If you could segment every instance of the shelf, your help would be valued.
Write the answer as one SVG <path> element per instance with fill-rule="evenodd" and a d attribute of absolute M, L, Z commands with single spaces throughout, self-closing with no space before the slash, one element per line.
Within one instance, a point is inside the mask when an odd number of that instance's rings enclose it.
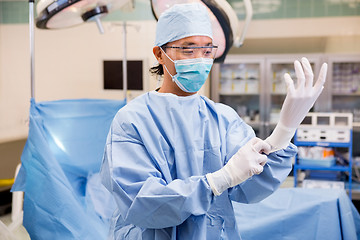
<path fill-rule="evenodd" d="M 297 146 L 313 146 L 330 147 L 340 147 L 347 148 L 351 146 L 353 144 L 350 142 L 344 143 L 338 142 L 340 143 L 332 142 L 302 142 L 296 141 L 295 144 Z"/>
<path fill-rule="evenodd" d="M 315 170 L 343 172 L 352 172 L 352 141 L 343 143 L 339 142 L 305 142 L 307 141 L 300 142 L 295 139 L 295 145 L 298 146 L 315 147 L 313 146 L 332 147 L 337 147 L 348 148 L 349 150 L 349 165 L 347 166 L 336 165 L 332 166 L 323 166 L 307 164 L 299 164 L 298 159 L 299 159 L 297 154 L 295 158 L 295 163 L 293 167 L 294 169 L 294 186 L 297 186 L 298 182 L 297 174 L 298 170 Z M 352 196 L 352 189 L 350 189 L 349 193 L 350 199 Z M 348 181 L 349 182 L 349 186 L 351 186 L 352 180 L 350 177 Z"/>
<path fill-rule="evenodd" d="M 345 96 L 343 97 L 349 96 L 360 97 L 360 93 L 356 92 L 357 93 L 334 93 L 331 95 L 336 96 Z"/>
<path fill-rule="evenodd" d="M 348 166 L 339 166 L 337 165 L 329 167 L 321 166 L 307 165 L 295 164 L 294 166 L 294 170 L 300 169 L 305 170 L 320 170 L 337 171 L 348 171 L 352 169 Z"/>

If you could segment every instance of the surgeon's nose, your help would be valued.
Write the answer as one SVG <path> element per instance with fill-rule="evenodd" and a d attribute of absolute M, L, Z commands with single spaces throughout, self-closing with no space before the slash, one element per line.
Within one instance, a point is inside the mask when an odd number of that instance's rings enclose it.
<path fill-rule="evenodd" d="M 202 58 L 204 54 L 203 53 L 202 49 L 196 49 L 195 52 L 195 58 Z"/>

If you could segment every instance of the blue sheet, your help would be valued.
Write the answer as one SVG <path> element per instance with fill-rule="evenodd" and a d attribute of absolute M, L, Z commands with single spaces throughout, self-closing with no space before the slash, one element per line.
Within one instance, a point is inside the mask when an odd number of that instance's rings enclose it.
<path fill-rule="evenodd" d="M 264 239 L 285 240 L 313 239 L 336 240 L 353 240 L 360 239 L 360 218 L 359 214 L 344 190 L 332 189 L 312 189 L 291 188 L 287 189 L 279 189 L 269 197 L 259 203 L 247 205 L 233 202 L 238 226 L 243 240 L 260 240 Z"/>
<path fill-rule="evenodd" d="M 29 135 L 21 158 L 22 166 L 12 189 L 14 191 L 24 191 L 24 218 L 23 223 L 32 239 L 92 239 L 97 240 L 106 238 L 108 231 L 108 219 L 101 218 L 97 212 L 92 201 L 88 199 L 86 191 L 88 177 L 99 171 L 107 134 L 114 115 L 121 107 L 125 105 L 125 101 L 109 100 L 79 99 L 81 100 L 65 100 L 37 103 L 31 99 Z"/>

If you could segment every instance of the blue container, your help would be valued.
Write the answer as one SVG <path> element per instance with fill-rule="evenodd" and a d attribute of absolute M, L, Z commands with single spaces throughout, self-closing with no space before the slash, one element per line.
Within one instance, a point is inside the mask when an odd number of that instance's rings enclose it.
<path fill-rule="evenodd" d="M 300 165 L 316 166 L 329 167 L 334 166 L 336 164 L 336 160 L 335 157 L 331 157 L 322 159 L 317 159 L 299 158 L 298 160 Z"/>

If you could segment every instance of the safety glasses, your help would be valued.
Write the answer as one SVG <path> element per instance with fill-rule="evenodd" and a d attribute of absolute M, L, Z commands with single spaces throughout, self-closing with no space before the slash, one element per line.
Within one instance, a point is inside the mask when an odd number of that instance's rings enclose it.
<path fill-rule="evenodd" d="M 166 49 L 168 50 L 166 51 L 168 55 L 171 55 L 174 60 L 184 59 L 195 58 L 209 58 L 214 59 L 216 55 L 216 52 L 218 48 L 218 46 L 212 46 L 214 45 L 206 46 L 170 46 L 166 45 L 161 47 L 165 50 Z"/>

